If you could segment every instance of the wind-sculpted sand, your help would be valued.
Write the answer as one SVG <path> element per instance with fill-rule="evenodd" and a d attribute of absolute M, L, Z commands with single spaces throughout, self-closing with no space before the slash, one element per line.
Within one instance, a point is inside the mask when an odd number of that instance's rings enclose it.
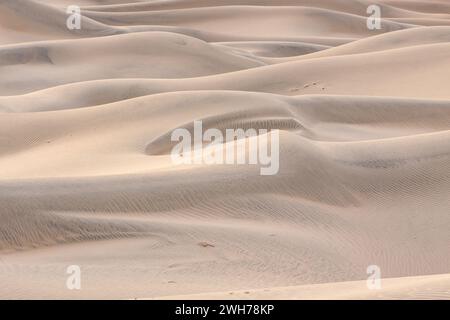
<path fill-rule="evenodd" d="M 370 30 L 366 25 L 369 0 L 173 0 L 169 1 L 93 0 L 0 0 L 0 298 L 243 299 L 372 299 L 427 298 L 450 299 L 450 4 L 446 1 L 376 1 L 383 12 L 381 30 Z M 230 128 L 279 130 L 279 171 L 273 175 L 261 176 L 259 165 L 195 164 L 175 165 L 170 154 L 174 146 L 170 135 L 179 127 L 193 133 L 194 120 L 209 128 Z M 81 6 L 81 29 L 70 30 L 66 25 L 68 5 Z M 81 268 L 81 291 L 66 288 L 68 266 L 76 265 Z M 375 290 L 366 284 L 368 266 L 379 266 L 382 288 Z"/>

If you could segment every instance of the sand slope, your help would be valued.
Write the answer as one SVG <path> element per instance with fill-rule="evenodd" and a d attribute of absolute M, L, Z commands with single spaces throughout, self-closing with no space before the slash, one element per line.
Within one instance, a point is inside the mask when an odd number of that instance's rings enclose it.
<path fill-rule="evenodd" d="M 382 280 L 381 290 L 367 290 L 367 285 L 366 281 L 357 281 L 312 285 L 308 285 L 295 287 L 273 288 L 232 292 L 200 294 L 185 296 L 176 296 L 160 297 L 157 299 L 174 299 L 187 300 L 191 299 L 196 300 L 207 299 L 230 300 L 265 300 L 278 299 L 282 300 L 297 299 L 307 299 L 311 300 L 318 299 L 330 299 L 334 300 L 349 299 L 385 299 L 450 299 L 450 275 L 444 274 L 442 275 L 437 275 L 417 277 L 391 278 Z"/>
<path fill-rule="evenodd" d="M 264 0 L 79 1 L 83 11 L 82 30 L 68 30 L 65 26 L 67 0 L 0 0 L 0 299 L 14 298 L 299 299 L 346 299 L 449 298 L 450 245 L 450 6 L 444 1 L 379 1 L 383 14 L 382 29 L 371 31 L 366 26 L 368 0 Z M 277 175 L 261 177 L 259 165 L 174 165 L 170 158 L 172 130 L 182 127 L 192 131 L 194 120 L 202 120 L 204 128 L 280 129 L 280 167 Z M 82 271 L 82 291 L 66 289 L 66 268 L 78 264 Z M 366 267 L 377 264 L 382 272 L 383 290 L 368 290 Z"/>

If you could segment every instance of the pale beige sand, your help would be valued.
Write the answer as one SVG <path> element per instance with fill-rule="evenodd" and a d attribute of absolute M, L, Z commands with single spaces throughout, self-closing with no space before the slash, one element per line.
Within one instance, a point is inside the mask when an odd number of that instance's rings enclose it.
<path fill-rule="evenodd" d="M 355 281 L 288 287 L 274 288 L 217 293 L 177 296 L 159 297 L 155 299 L 184 300 L 198 300 L 205 299 L 228 300 L 291 300 L 298 299 L 307 300 L 326 299 L 339 300 L 350 299 L 354 300 L 369 299 L 381 299 L 385 300 L 390 299 L 450 299 L 450 274 L 444 274 L 442 275 L 437 275 L 414 277 L 394 278 L 382 279 L 380 290 L 367 290 L 367 285 L 366 281 Z"/>
<path fill-rule="evenodd" d="M 67 0 L 0 0 L 0 298 L 35 298 L 304 299 L 450 299 L 450 6 L 447 1 L 379 1 L 384 17 L 381 30 L 366 29 L 367 0 L 178 0 L 164 1 L 78 0 L 84 14 L 81 30 L 69 31 L 65 25 Z M 191 128 L 193 121 L 202 119 L 205 128 L 280 129 L 280 172 L 274 176 L 260 176 L 258 165 L 175 166 L 170 159 L 170 132 L 179 127 Z M 82 271 L 82 290 L 66 289 L 66 267 L 79 264 Z M 368 290 L 365 280 L 368 265 L 380 266 L 383 286 L 381 290 Z"/>

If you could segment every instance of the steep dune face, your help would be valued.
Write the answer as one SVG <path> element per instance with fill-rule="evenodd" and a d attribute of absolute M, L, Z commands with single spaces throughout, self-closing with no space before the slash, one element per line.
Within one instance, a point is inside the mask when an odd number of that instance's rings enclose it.
<path fill-rule="evenodd" d="M 70 0 L 0 0 L 0 265 L 0 298 L 227 298 L 231 291 L 236 298 L 272 299 L 448 297 L 450 205 L 450 9 L 445 1 L 378 1 L 383 14 L 380 31 L 367 29 L 367 7 L 373 3 L 365 0 L 230 0 L 141 1 L 81 0 L 81 30 L 68 30 L 66 9 Z M 245 158 L 249 160 L 265 130 L 279 130 L 279 167 L 274 175 L 261 175 L 261 164 L 175 164 L 170 155 L 177 142 L 170 138 L 177 128 L 195 136 L 195 121 L 202 120 L 203 130 L 254 129 L 258 136 L 243 138 Z M 370 291 L 365 284 L 367 266 L 379 266 L 385 286 L 381 291 Z M 81 266 L 83 290 L 68 290 L 65 286 L 69 265 Z M 221 143 L 219 148 L 227 153 L 231 144 Z"/>

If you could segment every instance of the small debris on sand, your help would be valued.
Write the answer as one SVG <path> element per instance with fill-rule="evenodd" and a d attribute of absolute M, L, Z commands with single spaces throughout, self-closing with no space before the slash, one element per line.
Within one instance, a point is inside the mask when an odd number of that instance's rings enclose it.
<path fill-rule="evenodd" d="M 209 243 L 205 242 L 199 242 L 198 245 L 204 247 L 204 248 L 209 247 L 215 247 L 215 246 Z"/>

